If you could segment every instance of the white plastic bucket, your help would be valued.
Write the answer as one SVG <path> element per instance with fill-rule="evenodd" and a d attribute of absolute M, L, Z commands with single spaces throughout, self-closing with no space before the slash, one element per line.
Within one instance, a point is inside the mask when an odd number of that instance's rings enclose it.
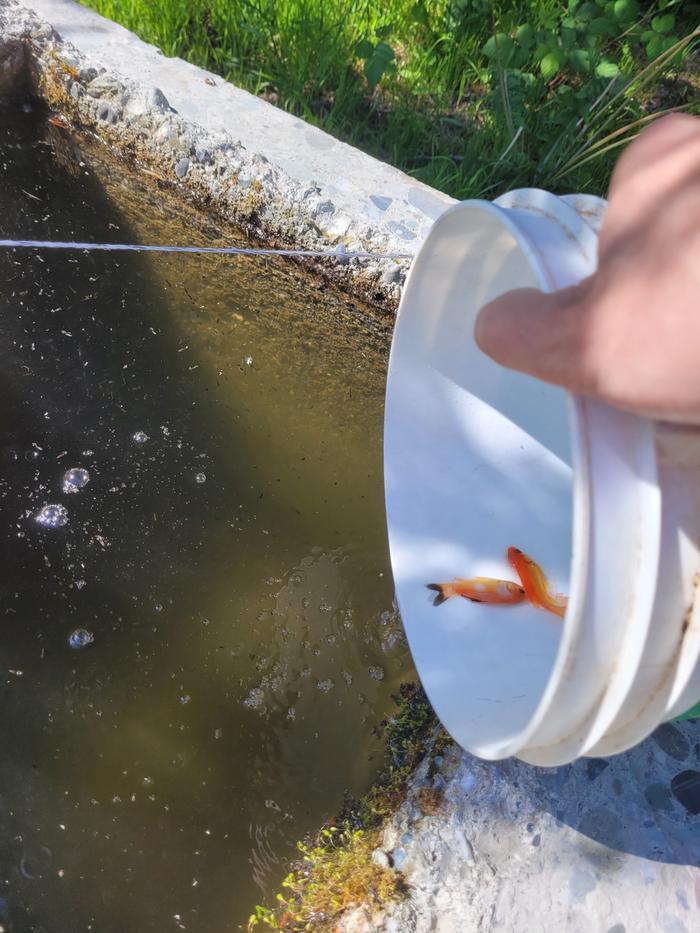
<path fill-rule="evenodd" d="M 476 755 L 490 760 L 515 755 L 536 765 L 559 765 L 583 755 L 613 754 L 638 742 L 663 721 L 681 713 L 700 698 L 700 610 L 694 598 L 700 559 L 700 432 L 656 424 L 502 368 L 480 352 L 472 337 L 476 313 L 486 301 L 512 288 L 532 286 L 549 291 L 577 283 L 595 270 L 597 233 L 605 202 L 584 195 L 561 197 L 526 188 L 492 202 L 468 201 L 450 208 L 437 220 L 412 265 L 398 312 L 390 357 L 385 414 L 385 487 L 390 550 L 398 603 L 417 670 L 437 714 L 457 742 Z M 554 589 L 570 596 L 564 621 L 527 604 L 496 606 L 454 598 L 436 607 L 425 584 L 481 575 L 518 581 L 504 554 L 513 544 L 542 565 Z"/>

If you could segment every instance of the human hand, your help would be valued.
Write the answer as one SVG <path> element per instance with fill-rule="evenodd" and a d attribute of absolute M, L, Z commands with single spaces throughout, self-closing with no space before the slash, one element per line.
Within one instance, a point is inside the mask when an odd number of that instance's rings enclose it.
<path fill-rule="evenodd" d="M 520 289 L 506 293 L 480 310 L 475 333 L 479 346 L 499 363 L 577 392 L 598 397 L 612 405 L 647 417 L 700 424 L 700 119 L 686 115 L 673 115 L 657 120 L 626 149 L 615 167 L 609 191 L 609 201 L 600 236 L 598 272 L 574 287 L 546 295 L 535 289 Z"/>

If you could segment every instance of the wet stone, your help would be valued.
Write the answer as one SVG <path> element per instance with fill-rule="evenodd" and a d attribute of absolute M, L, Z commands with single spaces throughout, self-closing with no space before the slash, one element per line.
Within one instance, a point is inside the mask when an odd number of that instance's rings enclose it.
<path fill-rule="evenodd" d="M 152 107 L 159 110 L 175 112 L 161 89 L 157 87 L 153 87 L 147 94 L 147 98 Z"/>
<path fill-rule="evenodd" d="M 391 197 L 375 195 L 371 195 L 370 198 L 371 202 L 381 211 L 386 211 L 391 204 L 393 199 Z"/>
<path fill-rule="evenodd" d="M 604 807 L 595 807 L 586 812 L 581 819 L 578 829 L 581 833 L 610 848 L 617 849 L 624 849 L 625 839 L 625 828 L 617 815 L 613 812 Z"/>
<path fill-rule="evenodd" d="M 589 781 L 593 781 L 605 770 L 609 767 L 609 762 L 604 759 L 594 758 L 588 760 L 586 764 L 586 773 Z"/>
<path fill-rule="evenodd" d="M 118 120 L 118 116 L 111 106 L 102 104 L 98 109 L 97 114 L 99 121 L 111 124 L 116 124 Z"/>
<path fill-rule="evenodd" d="M 387 285 L 395 284 L 400 281 L 402 274 L 400 267 L 394 266 L 385 271 L 382 276 L 382 284 Z"/>
<path fill-rule="evenodd" d="M 213 164 L 213 156 L 210 150 L 206 148 L 202 147 L 196 147 L 195 152 L 195 157 L 196 161 L 202 164 Z"/>
<path fill-rule="evenodd" d="M 688 812 L 694 815 L 700 814 L 700 772 L 690 769 L 677 773 L 671 781 L 671 790 L 676 798 Z"/>
<path fill-rule="evenodd" d="M 673 811 L 673 805 L 671 793 L 667 785 L 660 783 L 656 783 L 647 787 L 644 792 L 645 797 L 650 806 L 654 810 L 658 810 Z"/>
<path fill-rule="evenodd" d="M 190 164 L 189 159 L 185 158 L 181 158 L 175 165 L 175 174 L 179 179 L 183 179 L 188 173 Z"/>
<path fill-rule="evenodd" d="M 90 83 L 88 90 L 89 95 L 99 98 L 122 99 L 125 89 L 124 85 L 118 80 L 107 75 L 99 74 Z"/>
<path fill-rule="evenodd" d="M 392 221 L 387 226 L 389 230 L 402 239 L 406 241 L 412 240 L 416 238 L 416 234 L 402 222 Z"/>
<path fill-rule="evenodd" d="M 392 857 L 393 867 L 397 870 L 401 870 L 407 858 L 407 853 L 405 848 L 401 847 L 398 847 L 392 850 Z"/>
<path fill-rule="evenodd" d="M 658 746 L 668 755 L 678 761 L 684 761 L 688 757 L 690 749 L 689 742 L 681 731 L 674 725 L 670 723 L 664 723 L 654 732 L 652 737 Z"/>
<path fill-rule="evenodd" d="M 371 857 L 371 862 L 381 868 L 388 869 L 390 866 L 390 862 L 387 853 L 383 850 L 378 848 L 373 851 Z"/>

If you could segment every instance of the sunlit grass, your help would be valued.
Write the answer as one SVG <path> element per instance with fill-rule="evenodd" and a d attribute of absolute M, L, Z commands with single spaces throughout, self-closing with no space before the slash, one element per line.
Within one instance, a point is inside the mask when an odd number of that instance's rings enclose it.
<path fill-rule="evenodd" d="M 633 136 L 655 110 L 697 107 L 699 83 L 676 77 L 698 37 L 691 32 L 700 21 L 700 3 L 663 0 L 655 3 L 598 0 L 594 3 L 518 0 L 389 0 L 383 4 L 361 0 L 83 0 L 159 47 L 167 55 L 177 55 L 207 68 L 456 197 L 494 196 L 511 187 L 534 185 L 553 189 L 604 192 L 618 146 Z M 666 91 L 661 103 L 652 100 L 660 83 Z"/>

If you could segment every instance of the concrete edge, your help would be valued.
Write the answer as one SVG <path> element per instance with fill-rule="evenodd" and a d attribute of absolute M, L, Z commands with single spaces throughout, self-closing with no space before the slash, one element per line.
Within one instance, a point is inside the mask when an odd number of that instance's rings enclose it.
<path fill-rule="evenodd" d="M 167 57 L 118 25 L 68 0 L 0 0 L 0 92 L 16 88 L 24 71 L 30 74 L 33 88 L 54 109 L 73 124 L 92 131 L 120 155 L 257 239 L 274 246 L 329 250 L 343 245 L 347 250 L 415 254 L 437 216 L 455 201 L 447 196 L 185 61 Z M 345 290 L 387 311 L 395 311 L 409 262 L 388 260 L 310 261 L 306 264 Z M 159 84 L 134 79 L 131 75 L 145 76 Z M 217 93 L 214 107 L 209 96 L 215 88 Z M 223 128 L 236 126 L 236 137 Z"/>

